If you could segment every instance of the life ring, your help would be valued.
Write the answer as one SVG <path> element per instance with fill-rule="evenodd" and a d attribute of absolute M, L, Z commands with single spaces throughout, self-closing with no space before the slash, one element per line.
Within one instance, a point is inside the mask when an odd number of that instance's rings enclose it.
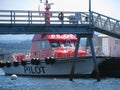
<path fill-rule="evenodd" d="M 63 13 L 61 11 L 58 15 L 59 20 L 62 21 L 63 21 L 64 17 Z"/>

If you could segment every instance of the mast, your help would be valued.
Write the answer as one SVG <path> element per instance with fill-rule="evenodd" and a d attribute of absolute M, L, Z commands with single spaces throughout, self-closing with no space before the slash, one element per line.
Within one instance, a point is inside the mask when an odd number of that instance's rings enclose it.
<path fill-rule="evenodd" d="M 89 0 L 89 12 L 91 12 L 91 0 Z"/>
<path fill-rule="evenodd" d="M 53 3 L 48 3 L 48 0 L 45 0 L 45 2 L 42 2 L 42 0 L 40 0 L 40 3 L 44 3 L 45 9 L 44 17 L 45 19 L 45 24 L 50 24 L 50 18 L 51 14 L 50 13 L 51 5 L 55 4 Z"/>
<path fill-rule="evenodd" d="M 89 22 L 90 26 L 92 23 L 91 12 L 91 0 L 89 0 Z"/>
<path fill-rule="evenodd" d="M 50 24 L 50 11 L 49 13 L 50 8 L 50 4 L 48 4 L 48 0 L 46 0 L 45 5 L 45 24 Z"/>

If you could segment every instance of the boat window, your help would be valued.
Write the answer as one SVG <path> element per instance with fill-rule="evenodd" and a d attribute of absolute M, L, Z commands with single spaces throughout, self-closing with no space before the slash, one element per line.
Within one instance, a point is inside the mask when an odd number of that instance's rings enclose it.
<path fill-rule="evenodd" d="M 76 46 L 76 42 L 72 42 L 71 45 L 72 43 L 75 47 Z"/>
<path fill-rule="evenodd" d="M 54 47 L 60 47 L 60 43 L 58 42 L 53 42 L 51 43 L 52 47 L 56 48 Z"/>
<path fill-rule="evenodd" d="M 42 46 L 40 42 L 37 42 L 36 47 L 37 48 L 41 48 L 41 46 Z"/>
<path fill-rule="evenodd" d="M 37 43 L 37 48 L 39 49 L 50 48 L 50 45 L 48 41 L 40 41 L 38 42 Z"/>
<path fill-rule="evenodd" d="M 64 42 L 63 41 L 64 47 L 72 47 L 70 42 Z"/>
<path fill-rule="evenodd" d="M 50 48 L 50 44 L 47 40 L 45 43 L 45 48 Z"/>
<path fill-rule="evenodd" d="M 37 47 L 38 49 L 42 49 L 45 48 L 45 42 L 43 41 L 38 41 L 37 43 Z"/>

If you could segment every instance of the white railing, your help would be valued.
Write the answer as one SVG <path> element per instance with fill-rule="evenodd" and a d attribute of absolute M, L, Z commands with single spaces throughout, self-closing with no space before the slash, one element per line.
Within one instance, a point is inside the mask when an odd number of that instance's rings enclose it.
<path fill-rule="evenodd" d="M 60 23 L 65 24 L 84 24 L 88 23 L 88 12 L 62 12 L 64 16 L 63 18 L 64 18 L 62 22 L 58 17 L 58 14 L 61 12 L 56 11 L 52 11 L 48 13 L 49 12 L 41 11 L 14 11 L 4 10 L 0 10 L 0 24 L 3 24 L 1 23 L 6 24 L 44 24 L 48 21 L 45 20 L 45 16 L 46 18 L 50 18 L 50 24 L 62 24 Z M 48 14 L 50 15 L 47 15 L 47 17 L 44 15 Z"/>

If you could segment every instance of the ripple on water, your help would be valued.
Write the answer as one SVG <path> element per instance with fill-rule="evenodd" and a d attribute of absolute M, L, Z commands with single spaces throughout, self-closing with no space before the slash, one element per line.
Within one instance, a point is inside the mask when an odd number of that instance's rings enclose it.
<path fill-rule="evenodd" d="M 74 81 L 69 81 L 69 79 L 67 78 L 48 78 L 32 77 L 26 77 L 18 76 L 18 79 L 16 80 L 11 80 L 11 76 L 0 75 L 0 90 L 120 90 L 120 79 L 118 78 L 105 78 L 103 79 L 99 82 L 98 83 L 95 79 L 89 78 L 84 78 L 74 79 Z"/>

